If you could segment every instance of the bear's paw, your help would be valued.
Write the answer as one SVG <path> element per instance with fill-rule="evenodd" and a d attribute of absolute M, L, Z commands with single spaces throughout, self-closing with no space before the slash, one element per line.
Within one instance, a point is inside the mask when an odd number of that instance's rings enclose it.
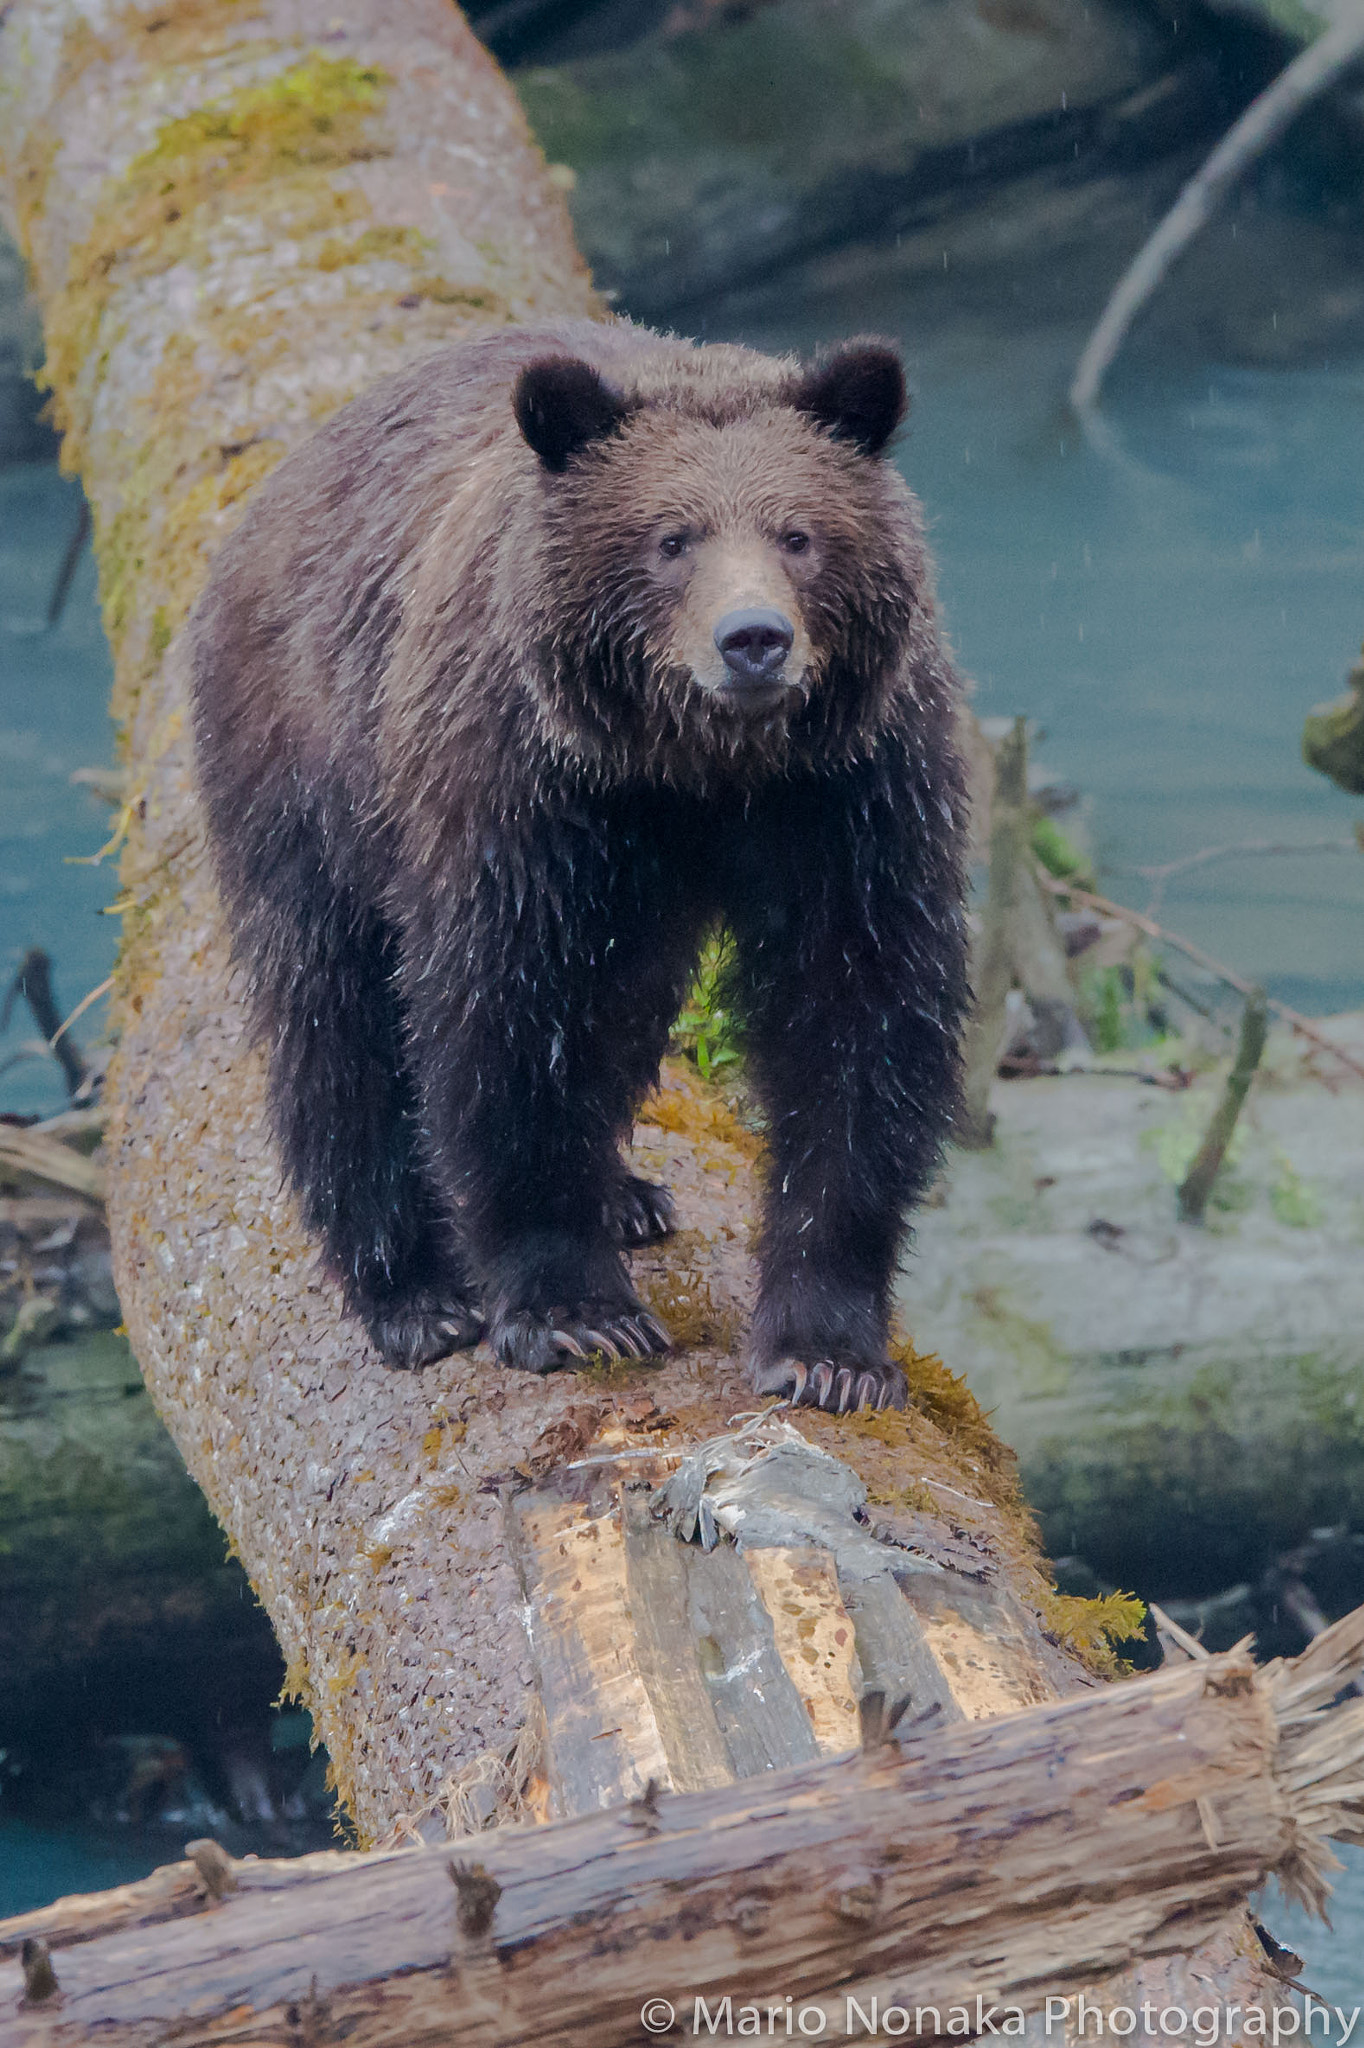
<path fill-rule="evenodd" d="M 432 1290 L 374 1312 L 365 1320 L 370 1340 L 387 1366 L 400 1370 L 418 1370 L 452 1353 L 474 1346 L 484 1334 L 484 1321 L 477 1308 L 453 1290 Z"/>
<path fill-rule="evenodd" d="M 903 1371 L 890 1361 L 841 1363 L 829 1358 L 811 1362 L 790 1355 L 751 1363 L 748 1376 L 756 1394 L 776 1394 L 794 1407 L 809 1406 L 840 1414 L 860 1409 L 904 1409 L 908 1396 L 908 1381 Z"/>
<path fill-rule="evenodd" d="M 672 1348 L 665 1327 L 642 1307 L 632 1304 L 588 1302 L 565 1311 L 540 1314 L 521 1312 L 507 1316 L 494 1329 L 490 1342 L 501 1365 L 540 1374 L 600 1359 L 612 1363 L 664 1355 Z"/>
<path fill-rule="evenodd" d="M 640 1177 L 629 1176 L 605 1203 L 606 1226 L 614 1241 L 628 1249 L 642 1247 L 661 1241 L 673 1233 L 676 1226 L 676 1214 L 672 1197 L 667 1189 Z"/>

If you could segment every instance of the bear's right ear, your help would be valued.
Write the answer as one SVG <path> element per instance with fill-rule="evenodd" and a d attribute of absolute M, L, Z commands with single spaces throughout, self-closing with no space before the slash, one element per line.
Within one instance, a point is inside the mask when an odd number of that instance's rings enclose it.
<path fill-rule="evenodd" d="M 595 369 L 580 359 L 548 356 L 523 370 L 514 389 L 513 408 L 521 433 L 547 471 L 562 474 L 573 454 L 616 431 L 630 410 L 625 400 L 609 389 Z"/>

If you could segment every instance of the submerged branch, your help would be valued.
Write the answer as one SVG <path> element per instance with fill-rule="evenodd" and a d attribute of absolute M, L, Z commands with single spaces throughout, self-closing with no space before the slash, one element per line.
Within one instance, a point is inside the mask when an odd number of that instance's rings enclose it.
<path fill-rule="evenodd" d="M 1216 212 L 1234 184 L 1255 159 L 1266 151 L 1311 103 L 1333 86 L 1364 54 L 1364 12 L 1356 8 L 1300 53 L 1241 116 L 1190 182 L 1119 281 L 1077 365 L 1069 396 L 1072 408 L 1083 420 L 1097 408 L 1104 378 L 1118 354 L 1130 328 L 1172 267 Z"/>

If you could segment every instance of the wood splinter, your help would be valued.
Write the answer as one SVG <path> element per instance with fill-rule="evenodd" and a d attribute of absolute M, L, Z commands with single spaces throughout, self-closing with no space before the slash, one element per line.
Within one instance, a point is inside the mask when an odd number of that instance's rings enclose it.
<path fill-rule="evenodd" d="M 503 1888 L 481 1863 L 469 1864 L 456 1860 L 450 1867 L 450 1877 L 457 1891 L 456 1922 L 461 1933 L 471 1939 L 479 1939 L 488 1934 Z"/>
<path fill-rule="evenodd" d="M 24 1984 L 21 2005 L 30 2007 L 44 2003 L 60 1996 L 58 1983 L 51 1960 L 48 1944 L 43 1939 L 29 1938 L 23 1942 L 20 1958 Z"/>
<path fill-rule="evenodd" d="M 200 1838 L 186 1844 L 185 1857 L 193 1864 L 206 1898 L 214 1902 L 219 1902 L 238 1887 L 232 1860 L 225 1850 L 212 1838 Z"/>

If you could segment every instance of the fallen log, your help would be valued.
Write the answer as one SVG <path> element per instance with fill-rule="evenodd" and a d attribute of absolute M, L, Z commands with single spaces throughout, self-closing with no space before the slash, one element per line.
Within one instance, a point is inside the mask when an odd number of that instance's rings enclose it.
<path fill-rule="evenodd" d="M 889 1737 L 874 1713 L 854 1754 L 750 1781 L 669 1797 L 651 1789 L 630 1803 L 545 1828 L 496 1830 L 479 1841 L 477 1863 L 440 1849 L 239 1864 L 194 1844 L 193 1859 L 99 1901 L 76 1900 L 0 1925 L 0 1954 L 50 1957 L 49 1989 L 4 2030 L 13 2048 L 54 2048 L 94 2038 L 116 2044 L 347 2040 L 355 2048 L 400 2040 L 409 2048 L 638 2041 L 642 2009 L 653 2031 L 699 2034 L 720 2007 L 794 2010 L 801 2039 L 955 2031 L 950 2015 L 984 2002 L 1009 2032 L 1010 2012 L 1061 2021 L 1064 1999 L 1142 1957 L 1172 1956 L 1226 1933 L 1238 1904 L 1274 1870 L 1290 1893 L 1319 1906 L 1327 1836 L 1364 1836 L 1364 1701 L 1322 1711 L 1364 1663 L 1364 1609 L 1291 1662 L 1257 1670 L 1243 1648 L 1094 1694 L 983 1722 Z M 1125 1995 L 1116 1981 L 1098 1996 L 1112 2007 Z"/>

